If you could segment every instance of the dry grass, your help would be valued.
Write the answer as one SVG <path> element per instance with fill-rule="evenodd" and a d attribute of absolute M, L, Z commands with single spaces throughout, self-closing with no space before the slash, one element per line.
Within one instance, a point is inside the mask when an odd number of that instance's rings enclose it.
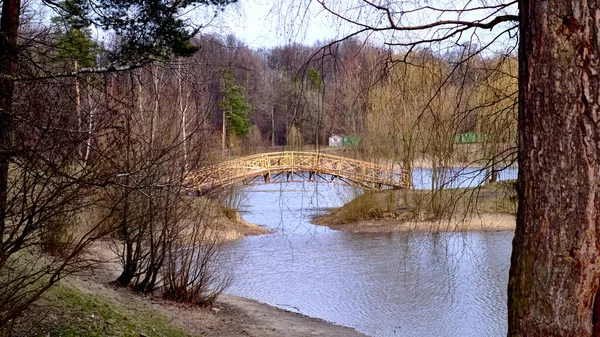
<path fill-rule="evenodd" d="M 320 225 L 341 225 L 364 221 L 383 219 L 391 219 L 403 221 L 434 221 L 466 218 L 473 215 L 488 214 L 503 214 L 516 215 L 517 200 L 514 182 L 498 182 L 479 188 L 470 188 L 448 189 L 434 192 L 421 190 L 391 190 L 376 192 L 369 192 L 357 197 L 341 207 L 332 210 L 327 214 L 316 217 L 313 221 Z"/>

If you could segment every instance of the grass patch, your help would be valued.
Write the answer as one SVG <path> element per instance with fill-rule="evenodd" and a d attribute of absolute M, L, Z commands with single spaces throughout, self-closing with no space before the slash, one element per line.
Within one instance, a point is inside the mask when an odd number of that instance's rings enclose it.
<path fill-rule="evenodd" d="M 478 207 L 482 212 L 493 213 L 502 213 L 516 215 L 518 203 L 517 187 L 515 179 L 508 181 L 504 181 L 488 184 L 479 191 L 478 200 Z"/>
<path fill-rule="evenodd" d="M 237 210 L 237 209 L 224 206 L 223 205 L 221 210 L 224 216 L 230 220 L 233 221 L 239 221 L 239 214 Z"/>
<path fill-rule="evenodd" d="M 328 224 L 345 224 L 363 220 L 380 219 L 390 215 L 390 210 L 394 207 L 389 203 L 390 197 L 393 197 L 392 191 L 386 191 L 382 192 L 368 192 L 353 199 L 340 208 L 334 209 L 328 214 L 318 217 L 320 219 L 319 223 Z"/>
<path fill-rule="evenodd" d="M 79 336 L 128 336 L 134 337 L 145 336 L 157 336 L 172 337 L 189 336 L 183 329 L 170 324 L 166 317 L 141 302 L 134 307 L 128 308 L 114 300 L 100 295 L 87 294 L 75 288 L 61 284 L 52 288 L 44 294 L 38 305 L 23 318 L 23 323 L 33 324 L 35 319 L 31 316 L 44 316 L 43 320 L 36 325 L 37 335 L 43 335 L 72 337 Z M 24 327 L 29 331 L 31 336 L 32 327 Z"/>

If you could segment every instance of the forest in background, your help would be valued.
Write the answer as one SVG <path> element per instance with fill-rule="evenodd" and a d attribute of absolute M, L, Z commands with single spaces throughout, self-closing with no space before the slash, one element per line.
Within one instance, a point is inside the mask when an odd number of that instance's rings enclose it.
<path fill-rule="evenodd" d="M 457 45 L 440 54 L 427 49 L 395 52 L 354 38 L 322 47 L 293 44 L 267 49 L 250 49 L 234 36 L 199 35 L 191 43 L 199 48 L 193 56 L 153 62 L 147 61 L 137 67 L 115 72 L 93 73 L 95 67 L 118 70 L 110 56 L 118 53 L 118 47 L 97 46 L 89 37 L 89 31 L 52 29 L 46 38 L 58 41 L 41 46 L 38 37 L 28 48 L 30 58 L 36 62 L 26 69 L 32 77 L 45 77 L 38 62 L 43 59 L 45 72 L 66 73 L 88 67 L 90 74 L 80 71 L 78 76 L 22 82 L 23 108 L 35 110 L 40 115 L 53 116 L 54 122 L 78 130 L 80 137 L 77 151 L 86 161 L 102 143 L 106 128 L 122 121 L 125 115 L 136 116 L 153 137 L 166 131 L 181 139 L 186 151 L 201 151 L 205 156 L 193 165 L 201 165 L 220 159 L 222 155 L 241 155 L 267 151 L 266 147 L 283 147 L 289 149 L 325 147 L 331 135 L 349 136 L 357 140 L 347 154 L 371 160 L 395 160 L 410 169 L 416 158 L 424 157 L 442 167 L 448 160 L 463 163 L 513 162 L 516 147 L 517 65 L 515 54 L 494 55 L 472 54 L 477 45 Z M 478 143 L 477 151 L 456 146 L 469 134 L 471 139 L 466 143 Z M 43 110 L 27 106 L 37 103 L 31 97 L 43 102 L 57 102 Z"/>

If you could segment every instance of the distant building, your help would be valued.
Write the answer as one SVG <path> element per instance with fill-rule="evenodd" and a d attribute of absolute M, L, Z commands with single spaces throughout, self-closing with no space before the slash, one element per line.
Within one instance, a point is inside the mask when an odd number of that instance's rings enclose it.
<path fill-rule="evenodd" d="M 333 136 L 329 137 L 329 146 L 343 146 L 344 144 L 343 139 L 344 141 L 343 137 L 336 135 L 331 135 Z"/>

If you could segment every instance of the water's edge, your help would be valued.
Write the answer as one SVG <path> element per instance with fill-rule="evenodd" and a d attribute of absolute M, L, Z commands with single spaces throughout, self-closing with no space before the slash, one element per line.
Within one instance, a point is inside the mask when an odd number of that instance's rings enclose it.
<path fill-rule="evenodd" d="M 338 187 L 322 186 L 308 190 L 301 185 L 268 192 L 268 186 L 249 188 L 248 211 L 243 214 L 245 220 L 275 230 L 274 234 L 245 238 L 227 245 L 236 269 L 236 281 L 227 293 L 249 298 L 280 308 L 355 329 L 371 336 L 457 336 L 500 336 L 506 334 L 506 288 L 512 236 L 512 232 L 466 233 L 412 233 L 358 234 L 338 231 L 310 224 L 309 219 L 322 208 L 341 205 Z"/>

